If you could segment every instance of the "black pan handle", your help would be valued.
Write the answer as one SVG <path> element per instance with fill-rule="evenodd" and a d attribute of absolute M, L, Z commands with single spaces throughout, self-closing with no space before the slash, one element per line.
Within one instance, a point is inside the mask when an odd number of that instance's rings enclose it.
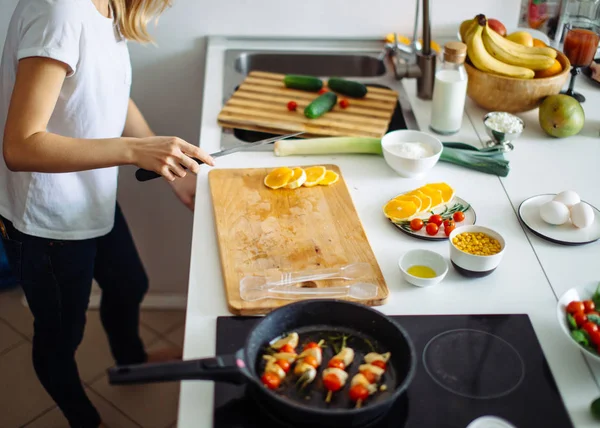
<path fill-rule="evenodd" d="M 108 369 L 109 384 L 126 384 L 189 380 L 208 380 L 238 384 L 242 384 L 247 381 L 247 377 L 242 370 L 246 367 L 241 357 L 242 351 L 235 354 L 209 358 L 159 363 L 154 363 L 118 366 Z"/>
<path fill-rule="evenodd" d="M 148 170 L 139 168 L 136 172 L 135 175 L 138 181 L 143 182 L 151 180 L 157 178 L 161 177 L 161 175 L 153 171 Z M 201 165 L 205 163 L 204 162 L 198 159 L 194 159 L 197 163 Z M 188 169 L 182 166 L 182 167 L 184 170 Z"/>

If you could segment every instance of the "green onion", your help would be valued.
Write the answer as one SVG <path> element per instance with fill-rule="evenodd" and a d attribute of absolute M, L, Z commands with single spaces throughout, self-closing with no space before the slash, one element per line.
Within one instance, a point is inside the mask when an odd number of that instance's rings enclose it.
<path fill-rule="evenodd" d="M 292 140 L 283 140 L 277 141 L 274 145 L 274 154 L 279 157 L 295 155 L 318 155 L 337 154 L 341 153 L 348 154 L 352 153 L 361 154 L 375 154 L 382 155 L 381 140 L 377 138 L 353 137 L 329 137 L 325 138 L 304 139 Z"/>

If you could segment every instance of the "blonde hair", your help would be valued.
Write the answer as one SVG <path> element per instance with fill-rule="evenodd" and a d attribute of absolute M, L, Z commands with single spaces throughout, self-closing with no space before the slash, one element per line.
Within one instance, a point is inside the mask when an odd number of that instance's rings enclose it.
<path fill-rule="evenodd" d="M 147 26 L 150 20 L 155 19 L 167 8 L 171 6 L 173 0 L 111 0 L 115 22 L 117 23 L 122 34 L 126 39 L 144 43 L 147 42 L 152 42 L 152 38 L 147 30 Z"/>

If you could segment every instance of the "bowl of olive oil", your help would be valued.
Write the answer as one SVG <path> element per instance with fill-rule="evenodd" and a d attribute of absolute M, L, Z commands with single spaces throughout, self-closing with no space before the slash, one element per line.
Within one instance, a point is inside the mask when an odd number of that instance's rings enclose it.
<path fill-rule="evenodd" d="M 399 267 L 403 277 L 406 281 L 413 285 L 421 287 L 426 287 L 438 284 L 444 279 L 448 271 L 448 264 L 444 258 L 439 254 L 430 250 L 416 249 L 408 252 L 399 260 Z"/>

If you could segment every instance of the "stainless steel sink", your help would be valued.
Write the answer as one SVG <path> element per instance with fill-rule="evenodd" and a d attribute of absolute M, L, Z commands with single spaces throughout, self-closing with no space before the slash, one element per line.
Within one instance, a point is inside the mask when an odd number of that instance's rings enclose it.
<path fill-rule="evenodd" d="M 223 105 L 230 98 L 249 72 L 254 70 L 287 74 L 305 74 L 325 78 L 336 76 L 352 79 L 368 85 L 377 85 L 387 87 L 396 82 L 393 69 L 382 58 L 381 51 L 357 51 L 347 52 L 326 51 L 312 52 L 308 51 L 250 50 L 236 50 L 230 49 L 225 52 L 223 95 Z M 399 104 L 389 129 L 419 129 L 407 96 L 401 84 L 398 89 L 399 95 Z M 222 129 L 221 148 L 225 149 L 269 137 L 274 135 L 257 132 L 235 129 Z M 273 148 L 269 145 L 250 150 L 269 151 Z"/>

